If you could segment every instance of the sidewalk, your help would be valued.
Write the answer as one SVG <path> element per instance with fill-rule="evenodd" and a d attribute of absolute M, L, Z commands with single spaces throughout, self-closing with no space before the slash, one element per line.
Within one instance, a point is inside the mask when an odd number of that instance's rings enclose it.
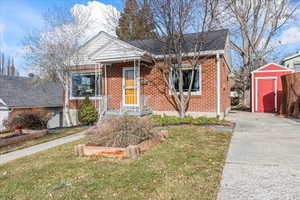
<path fill-rule="evenodd" d="M 84 132 L 82 132 L 75 134 L 71 135 L 61 138 L 47 142 L 36 145 L 23 149 L 12 152 L 6 154 L 0 155 L 0 165 L 19 158 L 26 156 L 42 151 L 46 150 L 50 148 L 54 147 L 67 143 L 80 139 L 84 137 Z"/>

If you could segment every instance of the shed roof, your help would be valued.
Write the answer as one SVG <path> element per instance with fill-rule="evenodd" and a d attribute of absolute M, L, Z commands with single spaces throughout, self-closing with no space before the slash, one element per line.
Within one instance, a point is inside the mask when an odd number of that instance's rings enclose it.
<path fill-rule="evenodd" d="M 295 71 L 290 69 L 289 69 L 281 65 L 274 63 L 270 63 L 268 64 L 267 64 L 253 71 L 252 72 L 252 73 L 265 72 L 271 72 L 269 71 L 273 72 L 288 71 Z"/>

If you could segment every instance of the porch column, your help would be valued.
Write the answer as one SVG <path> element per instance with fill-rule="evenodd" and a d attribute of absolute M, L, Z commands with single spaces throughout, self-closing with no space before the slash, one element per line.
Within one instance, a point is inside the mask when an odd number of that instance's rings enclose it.
<path fill-rule="evenodd" d="M 138 110 L 141 111 L 141 98 L 142 98 L 140 94 L 140 58 L 139 60 L 135 61 L 137 60 L 134 60 L 134 71 L 135 77 L 134 75 L 134 80 L 136 84 L 136 95 L 138 106 Z"/>

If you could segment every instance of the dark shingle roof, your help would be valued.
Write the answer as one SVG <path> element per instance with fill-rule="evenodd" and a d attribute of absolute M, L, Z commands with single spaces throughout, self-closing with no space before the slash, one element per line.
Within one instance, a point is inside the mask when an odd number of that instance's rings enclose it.
<path fill-rule="evenodd" d="M 201 51 L 218 50 L 224 50 L 229 32 L 227 29 L 222 29 L 224 30 L 219 30 L 206 32 L 198 33 L 192 33 L 184 35 L 185 41 L 185 43 L 184 48 L 186 52 L 190 52 L 194 51 L 195 43 L 200 44 L 201 44 Z M 128 43 L 134 46 L 143 50 L 145 50 L 153 54 L 159 55 L 164 54 L 164 43 L 161 41 L 160 41 L 152 39 L 148 40 L 137 40 L 125 41 Z"/>
<path fill-rule="evenodd" d="M 0 98 L 6 103 L 8 107 L 55 107 L 62 106 L 63 102 L 63 90 L 61 85 L 59 82 L 41 81 L 36 81 L 34 78 L 20 77 L 0 76 Z"/>

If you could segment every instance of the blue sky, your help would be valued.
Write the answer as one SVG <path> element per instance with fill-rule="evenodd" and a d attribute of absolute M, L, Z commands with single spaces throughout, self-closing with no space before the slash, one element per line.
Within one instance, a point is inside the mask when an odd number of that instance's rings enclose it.
<path fill-rule="evenodd" d="M 42 27 L 43 24 L 42 19 L 42 15 L 46 12 L 48 8 L 52 8 L 60 5 L 70 7 L 70 8 L 76 4 L 80 4 L 85 5 L 90 1 L 87 0 L 0 0 L 0 46 L 3 50 L 8 55 L 14 56 L 15 60 L 18 70 L 23 75 L 27 75 L 29 67 L 24 65 L 25 63 L 21 55 L 22 40 L 27 31 L 29 31 L 33 29 Z M 123 5 L 123 0 L 100 0 L 99 2 L 106 4 L 109 4 L 115 7 L 119 10 L 121 10 Z"/>
<path fill-rule="evenodd" d="M 22 55 L 22 39 L 27 32 L 35 28 L 41 28 L 43 24 L 42 20 L 42 16 L 49 8 L 53 8 L 55 6 L 73 7 L 75 4 L 86 5 L 92 0 L 86 0 L 0 0 L 0 47 L 6 54 L 14 57 L 19 72 L 23 75 L 27 75 L 31 66 L 26 66 L 26 62 L 24 62 Z M 278 51 L 273 54 L 278 58 L 270 61 L 278 61 L 283 57 L 296 52 L 296 51 L 300 50 L 300 24 L 297 24 L 300 20 L 296 20 L 296 23 L 290 25 L 285 28 L 277 35 L 284 44 Z M 122 10 L 124 0 L 98 0 L 99 2 L 111 5 L 117 8 L 118 11 Z M 297 19 L 300 19 L 300 14 L 298 14 Z"/>

